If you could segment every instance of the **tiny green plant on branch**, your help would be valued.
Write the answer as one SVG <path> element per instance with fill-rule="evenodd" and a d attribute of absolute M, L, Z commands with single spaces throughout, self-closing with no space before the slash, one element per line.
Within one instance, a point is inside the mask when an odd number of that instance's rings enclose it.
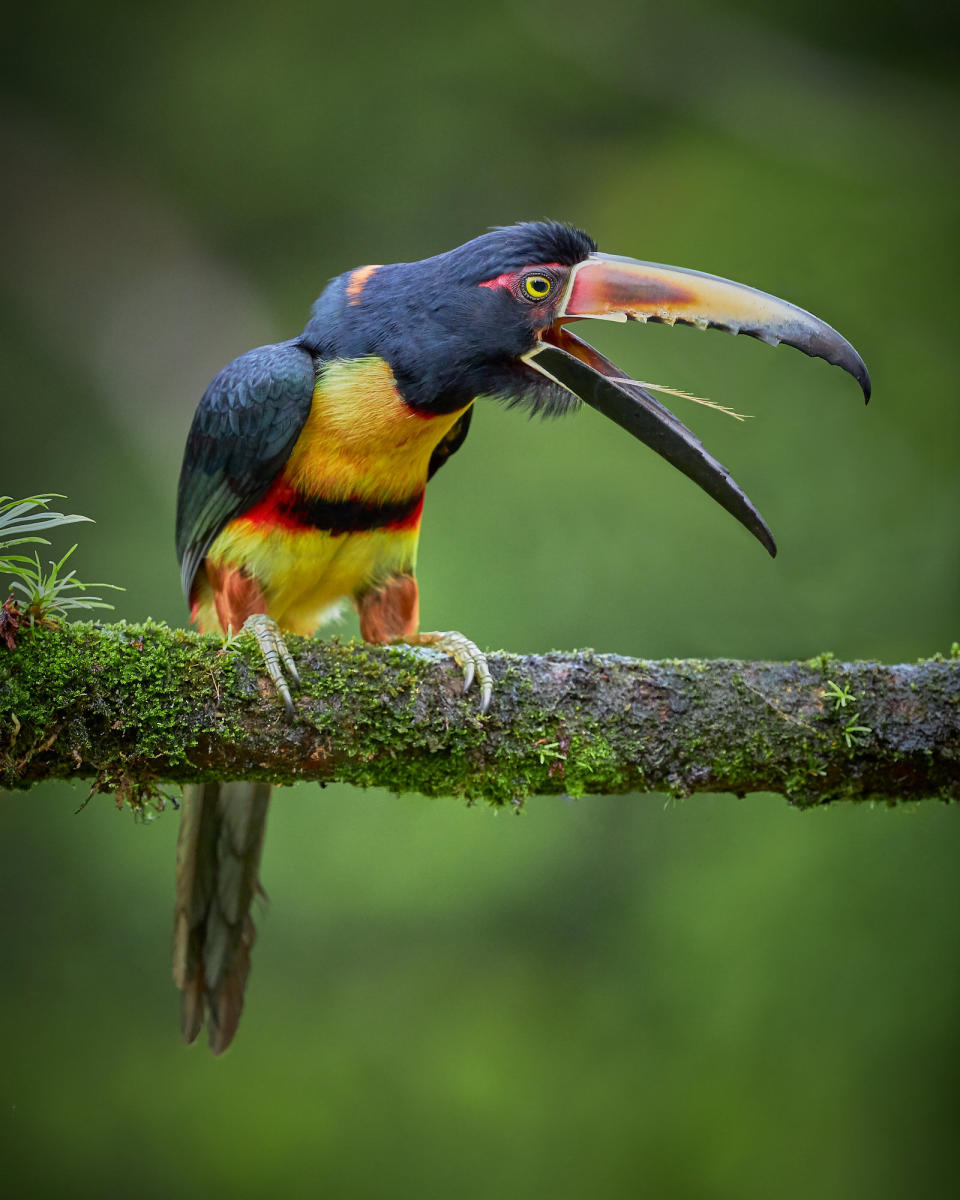
<path fill-rule="evenodd" d="M 865 737 L 873 732 L 869 726 L 858 724 L 861 718 L 859 712 L 853 712 L 842 726 L 842 732 L 846 747 L 850 749 L 862 742 Z M 858 697 L 850 691 L 845 683 L 842 687 L 831 681 L 827 681 L 826 686 L 825 698 L 833 703 L 834 712 L 838 712 L 842 709 L 857 702 Z"/>
<path fill-rule="evenodd" d="M 846 707 L 848 703 L 855 702 L 856 698 L 846 685 L 840 686 L 836 683 L 832 681 L 827 681 L 825 698 L 833 702 L 835 711 Z"/>
<path fill-rule="evenodd" d="M 122 589 L 106 583 L 87 584 L 79 580 L 74 569 L 64 571 L 66 563 L 77 548 L 76 543 L 57 561 L 51 560 L 46 570 L 35 550 L 31 556 L 10 551 L 28 544 L 50 545 L 48 539 L 37 534 L 63 525 L 92 520 L 86 516 L 49 511 L 50 501 L 64 498 L 56 493 L 43 493 L 20 500 L 0 495 L 0 572 L 12 577 L 9 587 L 9 595 L 0 610 L 0 641 L 12 650 L 16 644 L 16 634 L 21 625 L 53 624 L 56 618 L 97 609 L 112 609 L 112 605 L 97 595 L 88 594 L 88 588 Z"/>

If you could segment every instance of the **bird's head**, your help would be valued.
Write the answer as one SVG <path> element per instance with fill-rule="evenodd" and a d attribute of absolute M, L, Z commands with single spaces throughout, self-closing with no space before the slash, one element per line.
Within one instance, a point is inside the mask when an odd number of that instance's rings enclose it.
<path fill-rule="evenodd" d="M 326 357 L 378 356 L 389 362 L 404 399 L 422 412 L 441 412 L 459 409 L 479 395 L 503 397 L 549 412 L 577 401 L 568 391 L 522 361 L 557 318 L 571 270 L 595 252 L 596 244 L 586 234 L 562 224 L 540 222 L 495 229 L 445 253 L 418 262 L 362 267 L 334 279 L 317 302 L 306 333 L 315 339 L 311 347 Z"/>
<path fill-rule="evenodd" d="M 492 230 L 448 252 L 417 262 L 358 268 L 333 280 L 316 304 L 301 341 L 323 357 L 380 357 L 388 362 L 406 403 L 423 412 L 451 412 L 480 396 L 496 396 L 544 413 L 561 412 L 580 400 L 601 411 L 694 480 L 748 528 L 773 555 L 776 544 L 758 512 L 721 465 L 668 409 L 570 330 L 569 323 L 587 318 L 689 325 L 745 334 L 773 345 L 785 343 L 843 368 L 856 378 L 869 400 L 870 380 L 863 360 L 840 334 L 808 312 L 754 288 L 700 272 L 601 253 L 588 234 L 555 222 L 530 222 Z"/>

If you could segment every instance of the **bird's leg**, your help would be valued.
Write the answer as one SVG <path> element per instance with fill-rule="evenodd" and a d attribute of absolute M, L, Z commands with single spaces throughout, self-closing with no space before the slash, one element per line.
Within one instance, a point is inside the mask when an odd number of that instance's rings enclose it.
<path fill-rule="evenodd" d="M 464 691 L 469 690 L 476 676 L 481 686 L 481 711 L 485 712 L 490 704 L 493 682 L 485 655 L 474 642 L 458 632 L 416 632 L 419 619 L 418 587 L 413 575 L 396 576 L 380 588 L 366 592 L 356 600 L 363 640 L 376 644 L 401 644 L 430 647 L 449 654 L 464 672 Z"/>
<path fill-rule="evenodd" d="M 212 590 L 217 616 L 221 629 L 227 631 L 242 630 L 253 634 L 259 646 L 267 672 L 290 717 L 295 715 L 292 697 L 283 669 L 298 686 L 300 681 L 294 661 L 274 620 L 266 614 L 267 602 L 261 586 L 255 577 L 246 569 L 212 564 L 209 559 L 203 565 Z"/>
<path fill-rule="evenodd" d="M 265 613 L 254 613 L 243 622 L 243 630 L 253 634 L 259 646 L 267 672 L 276 690 L 283 701 L 287 713 L 291 718 L 295 716 L 295 710 L 289 685 L 284 674 L 284 668 L 295 684 L 299 686 L 300 680 L 294 661 L 275 621 Z"/>

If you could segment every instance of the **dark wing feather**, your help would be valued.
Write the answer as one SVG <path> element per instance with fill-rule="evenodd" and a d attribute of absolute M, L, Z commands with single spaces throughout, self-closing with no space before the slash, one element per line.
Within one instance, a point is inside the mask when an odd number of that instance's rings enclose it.
<path fill-rule="evenodd" d="M 179 482 L 176 541 L 183 589 L 188 598 L 195 574 L 214 539 L 229 521 L 253 505 L 265 494 L 283 466 L 309 414 L 317 370 L 311 354 L 294 341 L 252 349 L 225 367 L 210 384 L 199 403 L 188 438 Z"/>
<path fill-rule="evenodd" d="M 448 458 L 460 448 L 466 438 L 473 412 L 473 407 L 472 403 L 435 448 L 431 456 L 428 469 L 428 479 L 432 477 L 439 468 L 444 465 Z"/>

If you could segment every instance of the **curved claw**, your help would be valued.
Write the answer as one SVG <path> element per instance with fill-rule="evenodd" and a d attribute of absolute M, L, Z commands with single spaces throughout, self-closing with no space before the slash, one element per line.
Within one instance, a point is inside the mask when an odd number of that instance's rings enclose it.
<path fill-rule="evenodd" d="M 300 677 L 293 658 L 286 645 L 284 640 L 278 631 L 276 635 L 277 648 L 286 670 L 295 684 L 299 687 L 301 683 Z"/>
<path fill-rule="evenodd" d="M 300 685 L 300 679 L 293 659 L 287 647 L 277 624 L 271 617 L 262 613 L 252 614 L 244 623 L 243 629 L 255 637 L 261 652 L 266 670 L 277 692 L 283 701 L 287 714 L 292 719 L 295 715 L 295 709 L 289 685 L 284 674 L 284 667 L 295 684 Z"/>
<path fill-rule="evenodd" d="M 449 654 L 461 669 L 464 677 L 463 692 L 469 691 L 476 677 L 479 681 L 481 689 L 480 710 L 486 712 L 491 701 L 493 688 L 493 680 L 486 657 L 476 644 L 459 632 L 453 631 L 439 632 L 433 631 L 396 637 L 392 639 L 393 644 L 405 644 L 415 646 L 426 646 Z"/>

